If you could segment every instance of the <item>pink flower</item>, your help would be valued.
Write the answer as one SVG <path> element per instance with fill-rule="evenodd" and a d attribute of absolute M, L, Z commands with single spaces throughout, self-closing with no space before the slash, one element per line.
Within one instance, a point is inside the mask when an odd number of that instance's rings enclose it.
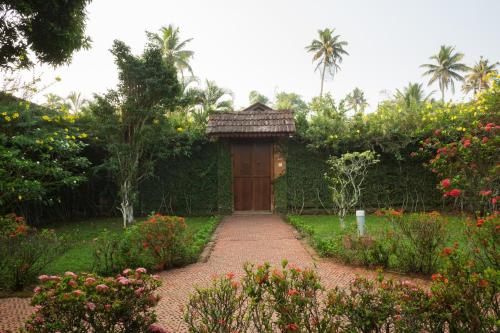
<path fill-rule="evenodd" d="M 497 196 L 491 199 L 491 203 L 494 205 L 496 205 L 496 204 L 498 200 L 499 198 L 500 200 L 500 196 Z"/>
<path fill-rule="evenodd" d="M 78 286 L 77 282 L 73 280 L 69 280 L 67 284 L 72 287 L 75 288 Z"/>
<path fill-rule="evenodd" d="M 288 291 L 288 295 L 290 296 L 294 296 L 299 294 L 299 292 L 295 289 L 291 289 Z"/>
<path fill-rule="evenodd" d="M 447 188 L 451 186 L 451 182 L 450 179 L 446 178 L 448 179 L 445 179 L 441 181 L 441 185 L 443 188 Z"/>
<path fill-rule="evenodd" d="M 226 274 L 226 278 L 230 280 L 234 278 L 235 274 L 231 272 L 230 272 Z"/>
<path fill-rule="evenodd" d="M 87 286 L 91 285 L 96 282 L 96 279 L 92 277 L 88 277 L 88 279 L 87 277 L 84 284 Z"/>
<path fill-rule="evenodd" d="M 42 289 L 40 287 L 36 287 L 35 289 L 34 287 L 34 293 L 38 293 L 41 292 Z"/>
<path fill-rule="evenodd" d="M 118 279 L 118 283 L 122 285 L 128 285 L 130 282 L 130 280 L 124 277 L 119 277 Z"/>
<path fill-rule="evenodd" d="M 82 295 L 83 293 L 81 290 L 77 289 L 78 290 L 74 290 L 73 293 L 74 295 L 78 297 Z"/>
<path fill-rule="evenodd" d="M 34 312 L 39 312 L 42 308 L 42 306 L 40 305 L 36 305 L 34 308 Z"/>
<path fill-rule="evenodd" d="M 139 267 L 141 268 L 137 268 L 136 271 L 135 269 L 136 273 L 140 273 L 143 274 L 147 273 L 147 270 L 145 268 Z"/>
<path fill-rule="evenodd" d="M 482 139 L 482 143 L 485 144 L 489 141 L 489 138 L 487 137 L 483 137 Z"/>
<path fill-rule="evenodd" d="M 43 323 L 44 322 L 44 318 L 41 316 L 39 315 L 35 317 L 35 322 L 39 323 Z"/>
<path fill-rule="evenodd" d="M 129 268 L 126 269 L 122 271 L 123 275 L 128 275 L 132 270 Z"/>
<path fill-rule="evenodd" d="M 161 280 L 160 276 L 155 274 L 155 275 L 150 276 L 152 277 L 152 279 L 159 281 Z"/>
<path fill-rule="evenodd" d="M 143 293 L 145 289 L 144 287 L 139 287 L 141 288 L 136 289 L 134 292 L 136 296 L 139 296 L 143 294 L 141 293 Z"/>
<path fill-rule="evenodd" d="M 470 139 L 465 139 L 462 144 L 464 148 L 466 148 L 470 146 L 471 144 L 471 143 Z"/>
<path fill-rule="evenodd" d="M 105 307 L 105 310 L 109 311 L 110 310 L 112 306 L 109 304 L 105 304 L 104 309 Z"/>
<path fill-rule="evenodd" d="M 96 290 L 100 292 L 103 292 L 109 289 L 110 288 L 106 285 L 104 284 L 100 284 L 96 286 Z"/>
<path fill-rule="evenodd" d="M 50 276 L 46 275 L 41 275 L 37 278 L 42 282 L 49 281 L 51 279 Z"/>
<path fill-rule="evenodd" d="M 68 276 L 72 278 L 72 279 L 76 279 L 78 277 L 75 273 L 68 271 L 69 272 L 65 272 L 64 276 Z"/>
<path fill-rule="evenodd" d="M 151 324 L 148 328 L 148 329 L 150 332 L 159 333 L 167 333 L 167 331 L 163 328 L 157 324 Z"/>
<path fill-rule="evenodd" d="M 87 309 L 91 310 L 89 311 L 94 311 L 96 307 L 95 303 L 91 302 L 87 302 L 86 305 Z"/>

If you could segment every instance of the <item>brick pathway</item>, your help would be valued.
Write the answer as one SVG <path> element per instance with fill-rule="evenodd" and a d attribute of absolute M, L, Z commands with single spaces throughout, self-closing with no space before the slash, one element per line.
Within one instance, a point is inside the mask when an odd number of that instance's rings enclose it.
<path fill-rule="evenodd" d="M 358 274 L 371 277 L 376 276 L 373 271 L 341 265 L 328 260 L 318 260 L 313 257 L 314 253 L 297 238 L 297 233 L 294 228 L 282 221 L 281 217 L 274 215 L 235 215 L 225 219 L 217 229 L 215 243 L 207 262 L 201 262 L 182 268 L 166 271 L 160 274 L 163 280 L 163 285 L 159 291 L 163 298 L 157 306 L 157 312 L 160 324 L 171 331 L 183 331 L 183 307 L 195 286 L 205 286 L 209 285 L 213 276 L 233 272 L 239 278 L 243 272 L 242 266 L 245 262 L 262 263 L 266 261 L 278 266 L 283 258 L 302 267 L 315 266 L 319 273 L 325 286 L 329 288 L 335 286 L 345 286 Z M 17 329 L 31 311 L 28 299 L 11 298 L 9 299 L 0 299 L 0 329 Z"/>

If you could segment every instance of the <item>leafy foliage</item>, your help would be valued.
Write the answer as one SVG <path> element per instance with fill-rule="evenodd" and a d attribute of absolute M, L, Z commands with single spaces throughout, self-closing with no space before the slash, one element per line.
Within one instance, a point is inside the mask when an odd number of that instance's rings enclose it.
<path fill-rule="evenodd" d="M 2 19 L 0 23 L 0 36 L 2 43 L 0 50 L 0 67 L 27 67 L 33 65 L 34 61 L 31 57 L 30 50 L 39 61 L 53 65 L 59 65 L 69 61 L 73 52 L 90 46 L 90 38 L 85 35 L 86 6 L 90 3 L 90 0 L 53 1 L 17 0 L 7 0 L 0 3 L 0 15 Z"/>

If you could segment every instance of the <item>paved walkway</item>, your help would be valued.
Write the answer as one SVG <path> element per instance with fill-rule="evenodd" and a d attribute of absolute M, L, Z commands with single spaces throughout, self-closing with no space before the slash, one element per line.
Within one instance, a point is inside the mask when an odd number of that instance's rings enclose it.
<path fill-rule="evenodd" d="M 341 265 L 328 260 L 319 260 L 314 258 L 314 253 L 297 238 L 298 234 L 294 228 L 282 221 L 281 217 L 274 215 L 234 215 L 225 219 L 217 228 L 215 242 L 211 253 L 207 261 L 193 264 L 182 268 L 166 271 L 160 274 L 164 283 L 160 290 L 162 299 L 156 308 L 160 324 L 172 332 L 183 331 L 183 307 L 195 286 L 205 286 L 209 285 L 213 276 L 232 272 L 236 274 L 236 278 L 241 277 L 243 273 L 242 265 L 246 262 L 260 263 L 269 262 L 274 265 L 280 265 L 283 258 L 302 267 L 316 267 L 324 284 L 328 288 L 335 286 L 346 286 L 358 274 L 370 277 L 376 276 L 373 271 Z M 17 329 L 31 311 L 28 299 L 12 298 L 8 299 L 0 299 L 0 329 Z"/>

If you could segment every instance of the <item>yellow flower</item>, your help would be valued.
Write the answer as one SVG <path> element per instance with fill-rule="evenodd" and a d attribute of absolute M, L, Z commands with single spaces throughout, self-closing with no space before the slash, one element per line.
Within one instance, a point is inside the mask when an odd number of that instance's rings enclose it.
<path fill-rule="evenodd" d="M 85 133 L 81 133 L 79 136 L 79 138 L 86 138 L 89 136 Z"/>
<path fill-rule="evenodd" d="M 185 130 L 181 127 L 179 127 L 175 130 L 177 130 L 177 132 L 181 133 Z"/>
<path fill-rule="evenodd" d="M 50 117 L 48 115 L 44 115 L 43 114 L 42 119 L 48 122 L 51 122 L 52 121 Z"/>
<path fill-rule="evenodd" d="M 6 116 L 7 114 L 7 112 L 2 112 L 2 116 Z"/>
<path fill-rule="evenodd" d="M 4 117 L 5 121 L 10 122 L 11 121 L 11 117 L 10 116 L 6 116 Z"/>
<path fill-rule="evenodd" d="M 159 124 L 159 120 L 158 119 L 154 119 L 153 122 L 155 124 Z"/>
<path fill-rule="evenodd" d="M 15 119 L 19 117 L 19 113 L 17 112 L 15 112 L 12 116 L 13 119 Z"/>
<path fill-rule="evenodd" d="M 43 141 L 38 139 L 35 141 L 37 144 L 43 144 Z"/>

